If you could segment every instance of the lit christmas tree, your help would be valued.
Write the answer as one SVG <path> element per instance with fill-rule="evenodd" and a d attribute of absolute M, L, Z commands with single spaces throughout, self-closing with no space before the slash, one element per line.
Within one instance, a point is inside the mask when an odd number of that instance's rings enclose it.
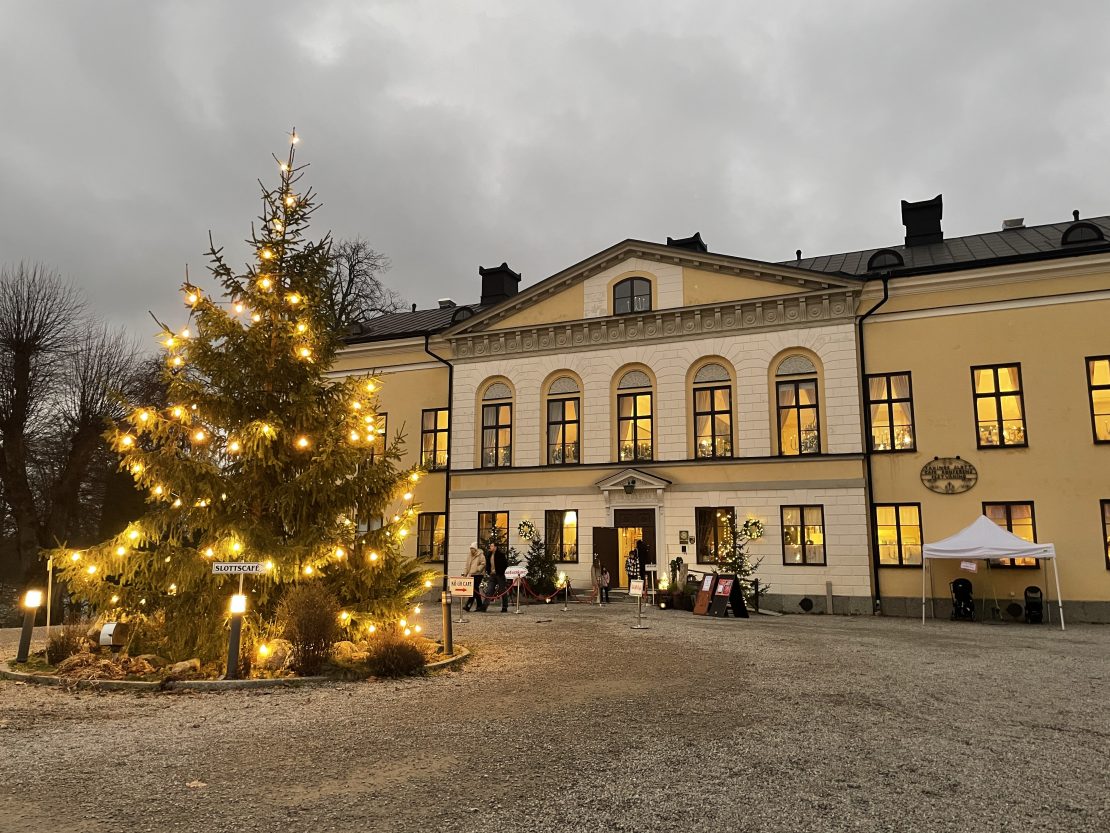
<path fill-rule="evenodd" d="M 715 560 L 718 572 L 738 577 L 746 599 L 751 603 L 755 592 L 755 573 L 763 559 L 752 559 L 746 550 L 749 543 L 762 537 L 764 533 L 764 524 L 756 518 L 750 518 L 738 527 L 734 512 L 727 512 L 725 516 Z M 759 595 L 763 596 L 771 586 L 763 584 L 759 585 Z"/>
<path fill-rule="evenodd" d="M 237 274 L 212 243 L 209 270 L 220 290 L 217 297 L 186 280 L 183 290 L 189 321 L 178 332 L 164 326 L 166 407 L 139 406 L 108 436 L 139 488 L 147 493 L 148 511 L 113 538 L 85 550 L 51 552 L 70 591 L 111 620 L 127 622 L 171 657 L 218 658 L 225 647 L 228 600 L 238 588 L 238 577 L 212 575 L 213 561 L 263 562 L 264 574 L 246 579 L 251 625 L 266 630 L 284 586 L 303 581 L 326 581 L 344 606 L 343 624 L 352 631 L 412 618 L 414 599 L 430 585 L 431 573 L 399 552 L 414 517 L 412 492 L 421 472 L 399 470 L 400 439 L 390 444 L 380 431 L 375 413 L 377 382 L 370 378 L 328 379 L 325 374 L 342 343 L 326 322 L 320 293 L 330 262 L 330 238 L 311 243 L 305 236 L 314 207 L 312 191 L 296 192 L 303 168 L 294 165 L 297 135 L 293 132 L 286 160 L 277 159 L 281 181 L 276 189 L 263 188 L 263 214 L 250 239 L 256 262 Z"/>

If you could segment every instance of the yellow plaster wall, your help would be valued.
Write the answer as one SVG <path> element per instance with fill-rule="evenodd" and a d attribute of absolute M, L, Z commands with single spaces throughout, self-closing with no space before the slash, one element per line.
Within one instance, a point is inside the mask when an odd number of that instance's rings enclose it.
<path fill-rule="evenodd" d="M 549 297 L 538 301 L 492 325 L 489 329 L 500 330 L 562 322 L 580 320 L 585 317 L 584 304 L 584 285 L 579 282 Z"/>
<path fill-rule="evenodd" d="M 906 320 L 868 323 L 865 338 L 869 373 L 911 371 L 918 452 L 873 455 L 874 499 L 876 503 L 920 502 L 924 541 L 934 541 L 957 532 L 982 513 L 982 502 L 1033 501 L 1037 540 L 1056 544 L 1064 599 L 1110 601 L 1110 572 L 1106 568 L 1099 499 L 1110 499 L 1110 446 L 1093 443 L 1085 356 L 1110 353 L 1106 322 L 1110 320 L 1110 300 Z M 1021 363 L 1028 448 L 977 449 L 970 367 L 975 365 Z M 922 466 L 933 458 L 958 456 L 973 463 L 980 474 L 976 487 L 961 495 L 938 495 L 926 489 L 919 480 Z M 990 580 L 1003 608 L 1012 593 L 1019 602 L 1027 585 L 1049 586 L 1052 577 L 1042 571 L 994 568 L 988 577 L 983 568 L 971 578 L 977 597 L 990 596 Z M 887 567 L 880 570 L 882 596 L 921 596 L 921 569 Z M 957 563 L 930 565 L 936 597 L 948 597 L 948 582 L 960 573 Z"/>
<path fill-rule="evenodd" d="M 767 281 L 683 267 L 683 298 L 686 306 L 778 296 L 803 292 L 805 288 L 775 281 Z"/>

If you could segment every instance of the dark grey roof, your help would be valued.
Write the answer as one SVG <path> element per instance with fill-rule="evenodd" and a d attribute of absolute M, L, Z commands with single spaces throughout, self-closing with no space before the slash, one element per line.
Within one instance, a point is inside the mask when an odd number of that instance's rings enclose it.
<path fill-rule="evenodd" d="M 446 329 L 468 313 L 472 315 L 480 309 L 480 305 L 474 304 L 386 314 L 352 326 L 351 331 L 345 340 L 350 344 L 367 342 L 390 338 L 411 337 L 435 334 Z"/>
<path fill-rule="evenodd" d="M 1061 246 L 1061 239 L 1064 232 L 1074 221 L 1002 230 L 994 232 L 946 239 L 939 243 L 909 247 L 897 245 L 796 260 L 780 261 L 781 264 L 821 272 L 857 276 L 867 275 L 867 262 L 875 252 L 886 248 L 902 256 L 905 265 L 891 270 L 894 274 L 916 273 L 974 268 L 1004 261 L 1016 261 L 1079 255 L 1110 248 L 1110 215 L 1080 221 L 1100 227 L 1108 241 L 1082 245 Z"/>

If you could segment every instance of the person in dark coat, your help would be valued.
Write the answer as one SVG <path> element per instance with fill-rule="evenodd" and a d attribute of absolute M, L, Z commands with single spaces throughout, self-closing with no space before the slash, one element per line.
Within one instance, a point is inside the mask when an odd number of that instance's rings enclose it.
<path fill-rule="evenodd" d="M 639 577 L 646 580 L 647 576 L 647 572 L 646 567 L 649 562 L 649 546 L 641 539 L 637 539 L 635 547 L 638 565 Z"/>
<path fill-rule="evenodd" d="M 487 564 L 492 574 L 495 578 L 494 596 L 504 593 L 501 597 L 502 606 L 501 612 L 508 612 L 508 584 L 506 574 L 508 563 L 507 554 L 500 549 L 495 541 L 490 541 L 488 559 Z"/>

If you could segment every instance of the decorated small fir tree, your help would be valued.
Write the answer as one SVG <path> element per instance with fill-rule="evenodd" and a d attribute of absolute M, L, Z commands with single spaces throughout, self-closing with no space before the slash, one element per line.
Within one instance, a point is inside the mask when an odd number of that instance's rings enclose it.
<path fill-rule="evenodd" d="M 548 595 L 555 591 L 558 569 L 556 561 L 546 546 L 544 539 L 531 521 L 524 520 L 518 527 L 518 536 L 529 543 L 529 550 L 526 556 L 527 573 L 526 578 L 529 587 L 536 593 Z"/>
<path fill-rule="evenodd" d="M 182 288 L 189 321 L 179 330 L 163 326 L 167 407 L 139 404 L 108 436 L 147 500 L 147 511 L 117 535 L 87 550 L 52 552 L 72 595 L 87 601 L 102 617 L 130 622 L 146 643 L 173 657 L 215 658 L 222 651 L 229 598 L 238 588 L 238 578 L 212 575 L 215 560 L 264 563 L 264 573 L 246 580 L 251 625 L 267 629 L 284 588 L 296 582 L 324 581 L 344 605 L 343 623 L 350 629 L 411 617 L 412 602 L 430 583 L 431 575 L 399 548 L 414 519 L 412 490 L 421 473 L 399 469 L 400 439 L 391 443 L 381 433 L 375 410 L 378 381 L 371 378 L 330 379 L 325 375 L 342 343 L 327 322 L 321 291 L 330 262 L 330 239 L 310 241 L 306 235 L 314 204 L 312 190 L 297 190 L 303 169 L 294 165 L 297 137 L 294 132 L 286 159 L 275 159 L 281 172 L 277 188 L 262 187 L 263 213 L 249 240 L 255 260 L 241 272 L 234 271 L 214 243 L 208 252 L 215 294 L 187 280 Z M 368 518 L 386 519 L 369 529 Z"/>
<path fill-rule="evenodd" d="M 734 512 L 727 512 L 722 530 L 715 560 L 718 572 L 725 574 L 733 574 L 738 577 L 747 600 L 752 602 L 755 592 L 755 573 L 763 559 L 752 559 L 746 551 L 749 543 L 762 537 L 764 532 L 763 522 L 755 518 L 750 518 L 738 526 Z M 763 596 L 770 586 L 760 583 L 758 595 Z"/>

